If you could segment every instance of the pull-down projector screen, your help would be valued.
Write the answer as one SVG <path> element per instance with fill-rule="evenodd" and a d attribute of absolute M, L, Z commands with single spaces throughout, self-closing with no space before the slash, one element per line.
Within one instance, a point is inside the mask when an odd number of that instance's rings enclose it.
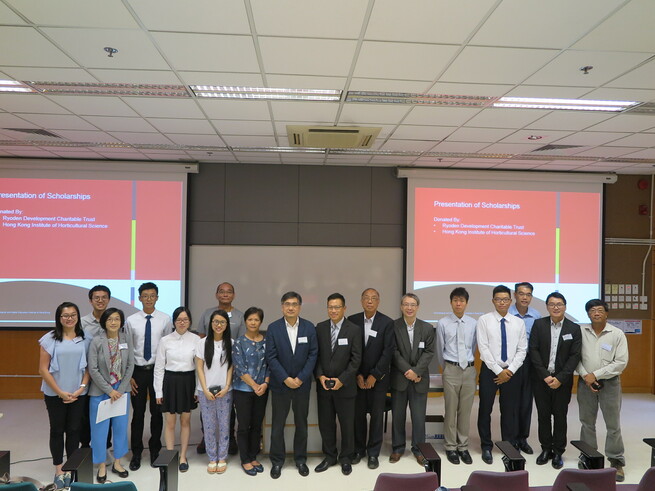
<path fill-rule="evenodd" d="M 55 172 L 41 169 L 20 172 L 3 169 L 3 176 L 0 180 L 0 243 L 2 247 L 0 258 L 0 328 L 47 328 L 53 325 L 55 308 L 63 301 L 73 301 L 79 306 L 82 316 L 91 311 L 87 293 L 93 285 L 102 284 L 110 288 L 112 295 L 110 306 L 124 309 L 126 316 L 142 308 L 138 298 L 138 286 L 152 280 L 159 288 L 158 309 L 169 314 L 182 303 L 185 256 L 185 210 L 186 172 L 164 167 L 168 172 L 157 171 L 157 164 L 149 164 L 149 172 L 133 172 L 127 165 L 117 166 L 117 172 L 99 172 L 60 170 Z"/>
<path fill-rule="evenodd" d="M 421 297 L 421 313 L 426 320 L 435 321 L 450 312 L 449 294 L 455 286 L 465 286 L 471 295 L 468 314 L 476 316 L 493 309 L 491 299 L 493 286 L 504 284 L 513 290 L 515 283 L 527 281 L 535 286 L 533 306 L 546 316 L 545 297 L 553 291 L 560 291 L 567 299 L 567 315 L 577 321 L 587 322 L 584 305 L 587 300 L 599 297 L 601 280 L 602 210 L 603 183 L 616 181 L 613 176 L 539 173 L 472 171 L 441 171 L 431 174 L 409 170 L 398 173 L 408 179 L 407 286 Z"/>

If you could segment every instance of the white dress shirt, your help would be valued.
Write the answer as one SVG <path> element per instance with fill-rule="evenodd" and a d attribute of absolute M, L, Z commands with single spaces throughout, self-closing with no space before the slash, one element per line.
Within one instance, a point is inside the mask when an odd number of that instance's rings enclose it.
<path fill-rule="evenodd" d="M 128 333 L 132 336 L 134 351 L 135 365 L 140 366 L 152 365 L 155 363 L 158 346 L 160 339 L 167 334 L 173 331 L 173 327 L 171 317 L 160 311 L 154 310 L 151 316 L 151 353 L 152 357 L 147 362 L 144 358 L 144 350 L 146 319 L 147 314 L 142 310 L 128 317 L 126 324 Z"/>
<path fill-rule="evenodd" d="M 366 317 L 366 314 L 364 314 L 364 345 L 366 345 L 372 330 L 372 327 L 376 313 L 370 319 Z"/>
<path fill-rule="evenodd" d="M 163 337 L 162 337 L 158 344 L 156 360 L 154 370 L 154 386 L 156 397 L 159 398 L 163 397 L 163 380 L 165 371 L 182 372 L 195 371 L 195 357 L 196 347 L 199 336 L 187 330 L 182 336 L 175 331 Z"/>
<path fill-rule="evenodd" d="M 296 321 L 294 325 L 290 325 L 285 318 L 285 324 L 292 350 L 293 353 L 295 353 L 295 348 L 296 348 L 298 332 L 299 322 L 299 317 Z"/>
<path fill-rule="evenodd" d="M 501 347 L 502 343 L 500 321 L 503 317 L 496 311 L 481 315 L 477 323 L 477 341 L 481 359 L 492 372 L 497 375 L 504 369 L 508 369 L 515 374 L 525 360 L 527 349 L 527 339 L 524 321 L 516 316 L 509 314 L 504 317 L 507 337 L 507 359 L 505 363 L 501 359 Z"/>

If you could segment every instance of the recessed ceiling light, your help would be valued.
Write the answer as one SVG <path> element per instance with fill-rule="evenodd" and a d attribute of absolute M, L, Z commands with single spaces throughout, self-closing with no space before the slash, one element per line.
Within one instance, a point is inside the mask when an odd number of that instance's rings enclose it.
<path fill-rule="evenodd" d="M 493 97 L 466 95 L 423 94 L 419 93 L 387 92 L 361 91 L 349 91 L 346 98 L 346 102 L 361 103 L 411 104 L 416 105 L 450 106 L 461 107 L 485 107 L 498 99 Z"/>
<path fill-rule="evenodd" d="M 71 82 L 36 82 L 28 81 L 29 85 L 41 93 L 50 94 L 95 95 L 132 96 L 165 97 L 172 97 L 170 98 L 183 97 L 188 98 L 190 95 L 186 87 L 182 85 L 142 84 L 116 83 L 93 83 Z"/>
<path fill-rule="evenodd" d="M 512 97 L 501 97 L 497 102 L 493 103 L 493 107 L 514 108 L 548 109 L 557 110 L 572 110 L 595 111 L 604 111 L 617 112 L 625 110 L 639 104 L 639 102 L 631 101 L 610 101 L 600 100 L 566 99 L 536 98 Z"/>
<path fill-rule="evenodd" d="M 341 91 L 329 89 L 309 89 L 275 88 L 228 86 L 192 85 L 189 87 L 197 97 L 223 98 L 230 99 L 253 99 L 276 100 L 293 100 L 316 101 L 339 101 L 341 97 Z"/>
<path fill-rule="evenodd" d="M 35 90 L 19 81 L 9 80 L 0 80 L 0 92 L 4 92 L 33 93 L 36 91 Z"/>
<path fill-rule="evenodd" d="M 536 135 L 531 135 L 526 139 L 531 140 L 538 140 L 543 138 L 542 136 Z"/>

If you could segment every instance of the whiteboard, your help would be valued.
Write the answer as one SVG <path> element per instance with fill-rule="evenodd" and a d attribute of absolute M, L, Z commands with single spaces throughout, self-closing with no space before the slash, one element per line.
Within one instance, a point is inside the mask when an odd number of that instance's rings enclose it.
<path fill-rule="evenodd" d="M 197 323 L 204 310 L 218 304 L 215 295 L 217 284 L 227 281 L 235 286 L 235 298 L 233 305 L 243 312 L 251 306 L 258 306 L 265 311 L 264 327 L 282 316 L 280 298 L 286 291 L 296 291 L 303 297 L 301 316 L 316 324 L 327 319 L 326 300 L 331 293 L 340 292 L 346 299 L 346 316 L 362 311 L 360 300 L 361 292 L 366 288 L 374 286 L 381 294 L 380 311 L 393 318 L 400 317 L 399 305 L 404 286 L 403 273 L 403 252 L 401 248 L 325 247 L 303 246 L 251 246 L 193 245 L 189 250 L 188 305 Z"/>

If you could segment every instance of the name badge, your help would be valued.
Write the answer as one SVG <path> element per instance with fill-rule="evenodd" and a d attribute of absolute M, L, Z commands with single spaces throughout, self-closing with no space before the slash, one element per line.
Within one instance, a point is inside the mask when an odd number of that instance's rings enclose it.
<path fill-rule="evenodd" d="M 348 339 L 344 338 L 338 338 L 337 341 L 338 341 L 338 345 L 341 346 L 348 345 Z"/>
<path fill-rule="evenodd" d="M 126 343 L 120 343 L 119 345 L 119 349 L 121 350 L 128 349 L 128 344 Z"/>
<path fill-rule="evenodd" d="M 377 331 L 370 330 L 369 335 L 371 337 L 375 337 L 373 338 L 377 337 Z"/>
<path fill-rule="evenodd" d="M 425 349 L 425 343 L 422 341 L 420 341 L 418 347 L 420 349 Z"/>
<path fill-rule="evenodd" d="M 233 317 L 232 316 L 232 312 L 227 312 L 229 318 Z"/>
<path fill-rule="evenodd" d="M 304 344 L 308 343 L 308 338 L 306 337 L 299 337 L 298 336 L 297 341 L 300 344 Z"/>
<path fill-rule="evenodd" d="M 562 336 L 562 339 L 565 341 L 570 340 L 574 339 L 573 338 L 571 334 L 566 334 Z"/>
<path fill-rule="evenodd" d="M 606 351 L 611 352 L 612 350 L 612 346 L 608 344 L 601 344 L 601 348 Z"/>

